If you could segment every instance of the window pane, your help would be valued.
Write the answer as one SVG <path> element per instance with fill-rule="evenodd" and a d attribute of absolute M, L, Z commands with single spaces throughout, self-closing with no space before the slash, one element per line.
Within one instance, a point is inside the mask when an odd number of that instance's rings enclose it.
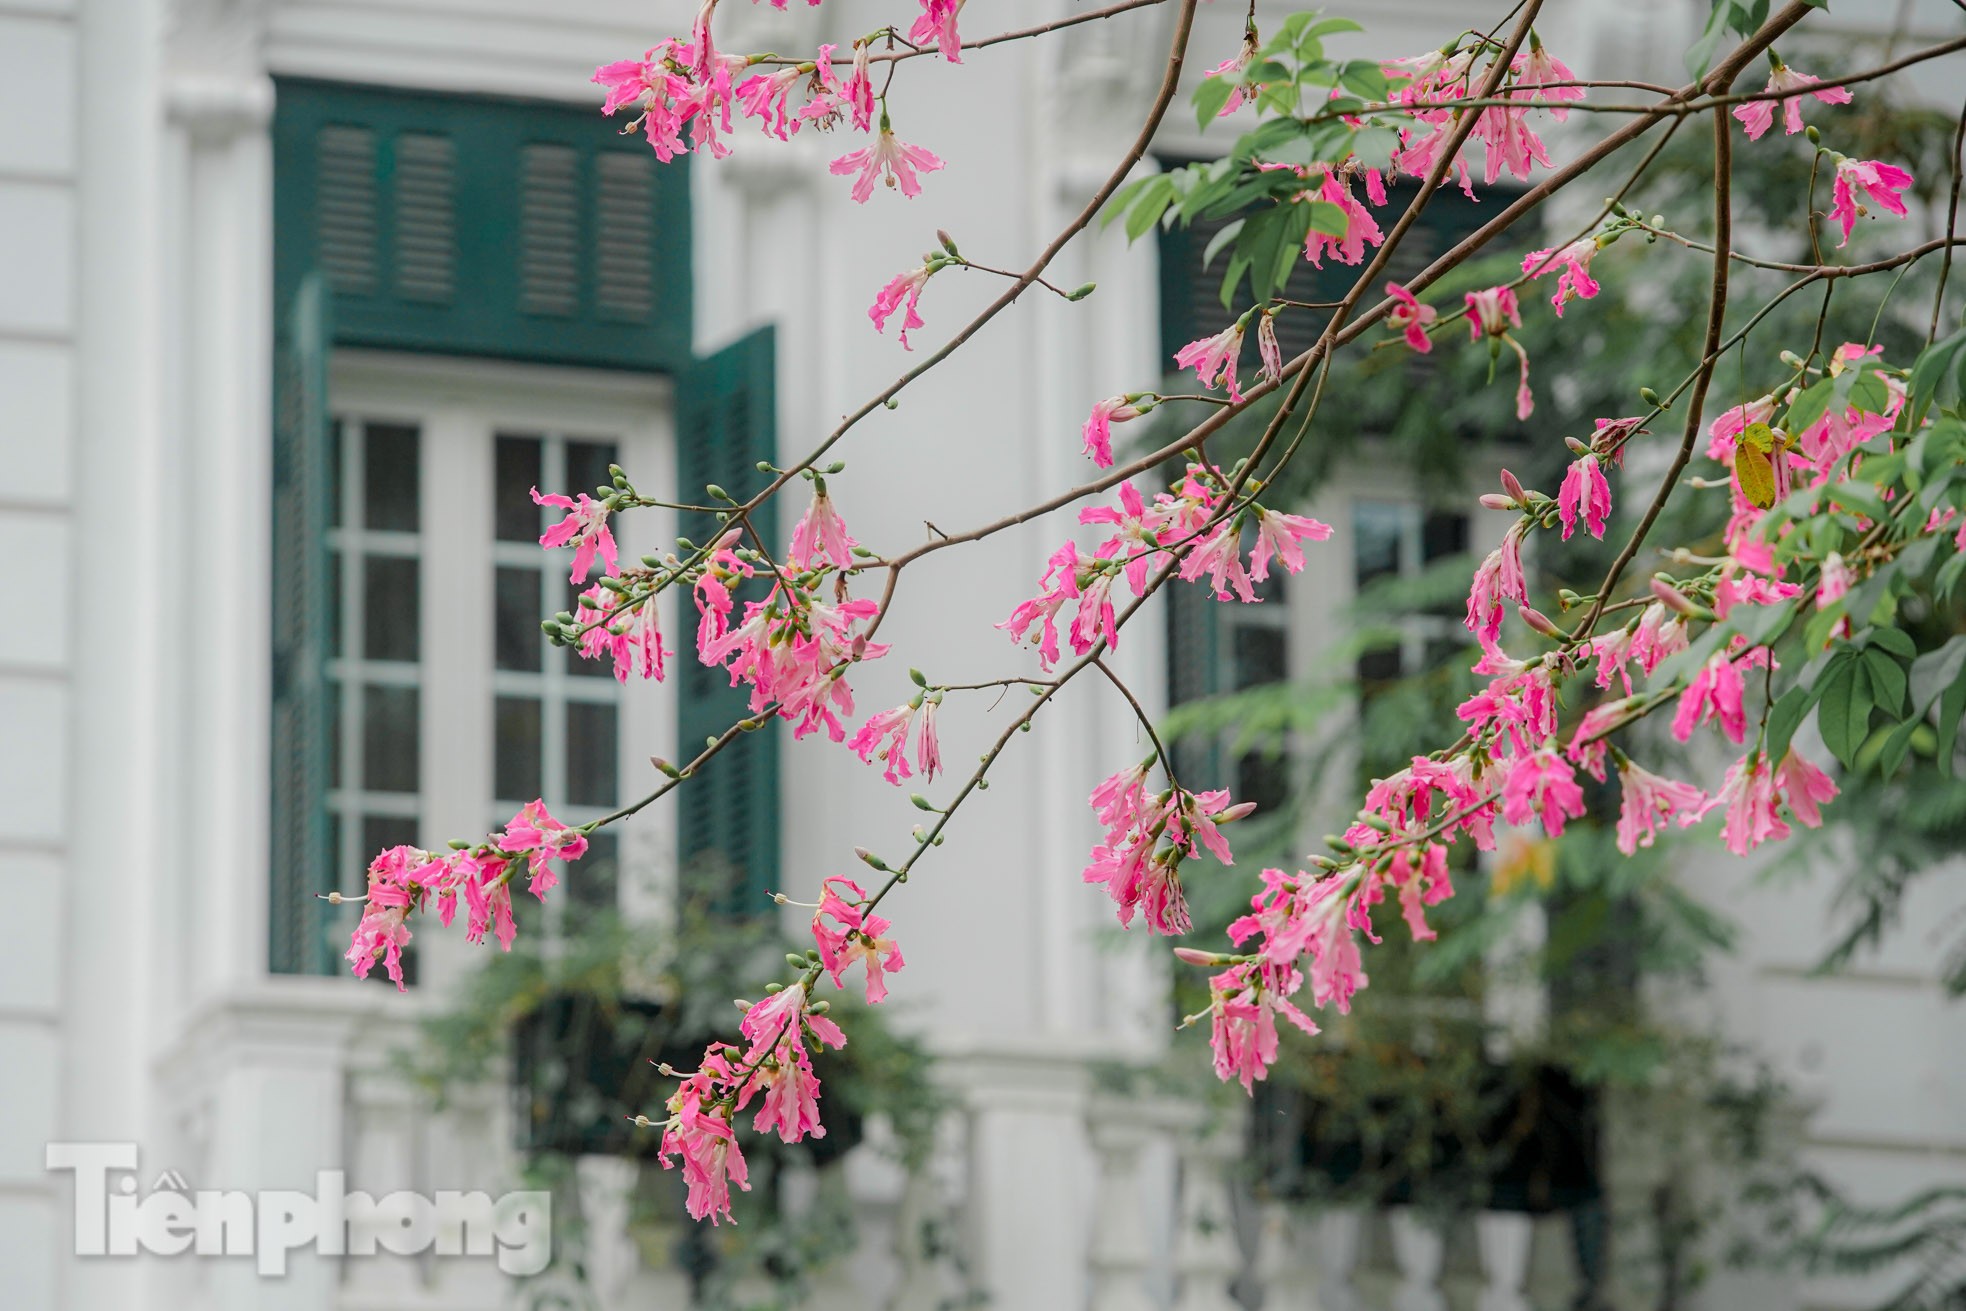
<path fill-rule="evenodd" d="M 590 835 L 587 855 L 570 867 L 565 879 L 569 906 L 568 928 L 575 931 L 595 911 L 612 911 L 618 904 L 619 869 L 617 835 L 606 828 Z"/>
<path fill-rule="evenodd" d="M 616 443 L 603 441 L 569 440 L 566 445 L 567 486 L 563 489 L 569 496 L 583 491 L 592 496 L 600 486 L 612 486 L 608 466 L 617 462 L 618 455 Z"/>
<path fill-rule="evenodd" d="M 569 802 L 576 805 L 609 806 L 615 803 L 617 785 L 618 735 L 617 711 L 611 703 L 600 704 L 574 701 L 567 703 L 567 785 Z"/>
<path fill-rule="evenodd" d="M 342 700 L 342 685 L 336 681 L 328 681 L 324 688 L 325 694 L 328 740 L 328 763 L 327 786 L 333 788 L 341 786 L 343 778 L 343 736 L 341 712 Z"/>
<path fill-rule="evenodd" d="M 1374 684 L 1382 684 L 1399 679 L 1402 675 L 1402 658 L 1400 649 L 1395 646 L 1369 651 L 1360 656 L 1357 663 L 1358 679 L 1370 689 Z"/>
<path fill-rule="evenodd" d="M 1423 526 L 1423 562 L 1429 564 L 1441 559 L 1466 553 L 1469 542 L 1469 517 L 1462 513 L 1435 511 L 1426 516 Z"/>
<path fill-rule="evenodd" d="M 366 424 L 364 459 L 365 526 L 371 529 L 410 532 L 419 530 L 419 431 L 414 425 Z"/>
<path fill-rule="evenodd" d="M 1281 681 L 1287 677 L 1286 636 L 1281 629 L 1240 624 L 1233 631 L 1235 690 L 1243 689 Z"/>
<path fill-rule="evenodd" d="M 1286 757 L 1249 753 L 1242 756 L 1237 763 L 1237 780 L 1233 795 L 1236 802 L 1254 802 L 1259 815 L 1269 815 L 1286 808 L 1291 799 L 1289 762 Z"/>
<path fill-rule="evenodd" d="M 1400 572 L 1400 544 L 1405 516 L 1403 507 L 1395 503 L 1359 501 L 1353 507 L 1355 582 L 1362 589 L 1375 579 Z"/>
<path fill-rule="evenodd" d="M 577 645 L 563 649 L 567 672 L 578 677 L 612 678 L 614 674 L 614 664 L 610 658 L 584 659 Z M 580 607 L 578 596 L 587 588 L 577 584 L 566 584 L 566 598 L 563 608 L 574 615 L 577 622 L 583 625 L 598 617 L 598 612 Z M 598 562 L 595 567 L 597 574 L 600 569 Z"/>
<path fill-rule="evenodd" d="M 325 598 L 325 615 L 329 644 L 328 653 L 331 658 L 341 657 L 344 653 L 342 592 L 345 555 L 337 550 L 329 555 L 327 577 L 327 594 Z"/>
<path fill-rule="evenodd" d="M 521 802 L 540 797 L 543 793 L 541 751 L 542 745 L 541 704 L 537 699 L 500 697 L 495 702 L 494 788 L 498 799 Z"/>
<path fill-rule="evenodd" d="M 419 759 L 419 690 L 414 687 L 390 687 L 370 685 L 364 689 L 362 789 L 372 791 L 415 793 L 418 789 Z"/>
<path fill-rule="evenodd" d="M 540 533 L 541 512 L 531 500 L 530 492 L 541 481 L 541 441 L 535 437 L 501 435 L 497 440 L 495 463 L 494 508 L 497 540 L 535 543 Z"/>
<path fill-rule="evenodd" d="M 363 656 L 368 660 L 414 662 L 419 659 L 419 562 L 414 558 L 390 557 L 371 555 L 364 557 Z"/>
<path fill-rule="evenodd" d="M 337 416 L 329 423 L 329 447 L 328 462 L 329 488 L 328 523 L 331 528 L 343 526 L 343 504 L 344 488 L 342 474 L 342 456 L 345 421 Z"/>
<path fill-rule="evenodd" d="M 527 672 L 540 671 L 545 638 L 539 627 L 542 618 L 540 602 L 542 586 L 541 574 L 538 570 L 500 566 L 495 573 L 495 669 Z"/>

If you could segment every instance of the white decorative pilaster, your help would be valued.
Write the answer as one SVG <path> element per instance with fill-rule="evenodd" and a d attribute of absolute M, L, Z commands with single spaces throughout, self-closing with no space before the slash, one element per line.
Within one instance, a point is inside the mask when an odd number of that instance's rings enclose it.
<path fill-rule="evenodd" d="M 1090 1253 L 1091 1311 L 1156 1311 L 1147 1289 L 1151 1250 L 1141 1187 L 1141 1161 L 1153 1137 L 1153 1129 L 1143 1121 L 1138 1105 L 1114 1098 L 1095 1099 L 1089 1111 L 1089 1126 L 1098 1169 Z"/>
<path fill-rule="evenodd" d="M 1174 1263 L 1179 1288 L 1174 1311 L 1239 1311 L 1229 1291 L 1241 1265 L 1225 1171 L 1237 1147 L 1231 1132 L 1219 1128 L 1209 1133 L 1198 1124 L 1178 1137 L 1181 1178 Z"/>
<path fill-rule="evenodd" d="M 1287 1203 L 1270 1203 L 1265 1207 L 1257 1254 L 1257 1273 L 1263 1290 L 1261 1311 L 1325 1311 L 1318 1292 L 1322 1272 L 1311 1227 Z"/>

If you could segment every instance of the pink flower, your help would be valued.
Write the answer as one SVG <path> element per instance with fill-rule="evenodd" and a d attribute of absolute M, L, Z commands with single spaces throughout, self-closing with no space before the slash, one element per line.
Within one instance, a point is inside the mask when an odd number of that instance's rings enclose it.
<path fill-rule="evenodd" d="M 1480 340 L 1483 336 L 1498 337 L 1505 335 L 1511 326 L 1518 328 L 1522 327 L 1517 300 L 1513 290 L 1504 285 L 1466 293 L 1464 298 L 1467 309 L 1471 340 Z"/>
<path fill-rule="evenodd" d="M 1551 119 L 1558 121 L 1567 120 L 1567 111 L 1559 102 L 1583 100 L 1586 89 L 1580 86 L 1554 86 L 1550 84 L 1574 82 L 1578 79 L 1568 67 L 1551 55 L 1532 31 L 1529 49 L 1518 53 L 1512 63 L 1513 82 L 1509 94 L 1511 98 L 1546 106 Z"/>
<path fill-rule="evenodd" d="M 1279 1053 L 1275 1016 L 1281 1014 L 1309 1036 L 1320 1032 L 1315 1024 L 1274 986 L 1265 982 L 1265 975 L 1275 972 L 1247 962 L 1234 965 L 1210 979 L 1211 1044 L 1216 1075 L 1225 1082 L 1237 1079 L 1247 1091 L 1253 1091 L 1253 1082 L 1264 1078 Z M 1290 986 L 1300 986 L 1298 971 L 1285 967 L 1282 972 L 1291 982 Z"/>
<path fill-rule="evenodd" d="M 843 986 L 842 974 L 856 962 L 864 964 L 866 999 L 870 1004 L 883 1001 L 888 993 L 884 973 L 900 971 L 906 965 L 897 942 L 886 936 L 890 921 L 863 909 L 868 894 L 857 884 L 840 876 L 824 880 L 822 901 L 812 921 L 812 932 L 824 966 L 836 986 Z M 851 902 L 842 895 L 842 890 L 852 893 Z M 828 918 L 835 922 L 831 927 L 824 922 Z"/>
<path fill-rule="evenodd" d="M 1522 263 L 1523 272 L 1533 278 L 1540 278 L 1552 272 L 1558 273 L 1556 289 L 1550 302 L 1560 318 L 1567 302 L 1572 299 L 1590 299 L 1597 295 L 1602 286 L 1589 274 L 1589 264 L 1599 249 L 1596 239 L 1587 237 L 1560 248 L 1548 248 L 1531 252 Z"/>
<path fill-rule="evenodd" d="M 1669 819 L 1684 828 L 1694 825 L 1704 816 L 1709 803 L 1703 792 L 1692 785 L 1655 775 L 1626 760 L 1619 771 L 1622 800 L 1616 835 L 1617 849 L 1627 856 L 1633 855 L 1639 847 L 1652 847 L 1657 832 Z"/>
<path fill-rule="evenodd" d="M 1365 246 L 1382 244 L 1383 235 L 1370 211 L 1355 198 L 1348 181 L 1341 180 L 1336 169 L 1328 167 L 1317 198 L 1340 208 L 1346 219 L 1346 231 L 1338 237 L 1312 229 L 1307 235 L 1304 255 L 1313 266 L 1321 267 L 1322 254 L 1328 250 L 1341 264 L 1356 265 L 1363 261 Z"/>
<path fill-rule="evenodd" d="M 1182 347 L 1173 358 L 1178 368 L 1195 368 L 1199 382 L 1205 388 L 1226 385 L 1231 402 L 1240 403 L 1243 399 L 1236 379 L 1236 366 L 1244 334 L 1244 320 L 1240 320 L 1213 336 L 1196 340 Z"/>
<path fill-rule="evenodd" d="M 528 890 L 541 901 L 558 880 L 550 861 L 572 862 L 583 856 L 588 846 L 585 828 L 567 826 L 550 815 L 539 799 L 526 804 L 506 825 L 496 844 L 500 851 L 513 855 L 526 854 L 531 877 Z"/>
<path fill-rule="evenodd" d="M 1905 170 L 1879 161 L 1859 161 L 1837 156 L 1831 218 L 1841 226 L 1844 238 L 1838 248 L 1846 246 L 1857 219 L 1869 211 L 1856 197 L 1856 189 L 1860 188 L 1868 194 L 1870 201 L 1890 213 L 1904 218 L 1908 212 L 1900 194 L 1914 182 L 1913 176 Z"/>
<path fill-rule="evenodd" d="M 736 87 L 736 98 L 745 116 L 760 118 L 763 131 L 784 141 L 797 132 L 801 124 L 799 118 L 790 115 L 786 103 L 791 90 L 805 76 L 796 65 L 788 65 L 775 71 L 750 77 Z"/>
<path fill-rule="evenodd" d="M 444 868 L 431 854 L 410 846 L 397 846 L 381 852 L 369 866 L 365 907 L 345 956 L 356 978 L 366 978 L 378 958 L 382 958 L 387 974 L 401 992 L 406 990 L 401 953 L 413 937 L 405 922 L 412 909 L 421 904 L 427 894 L 428 882 Z"/>
<path fill-rule="evenodd" d="M 1560 490 L 1558 507 L 1562 528 L 1562 540 L 1568 541 L 1581 514 L 1592 537 L 1602 540 L 1611 510 L 1611 495 L 1609 485 L 1596 455 L 1586 455 L 1571 464 Z"/>
<path fill-rule="evenodd" d="M 838 569 L 848 569 L 854 565 L 853 548 L 859 544 L 849 535 L 823 480 L 815 480 L 814 498 L 793 532 L 788 553 L 790 563 L 800 568 L 809 569 L 829 564 Z"/>
<path fill-rule="evenodd" d="M 1259 582 L 1267 580 L 1271 556 L 1281 561 L 1288 572 L 1294 574 L 1303 570 L 1305 560 L 1300 541 L 1326 541 L 1333 532 L 1332 527 L 1315 519 L 1278 512 L 1257 506 L 1257 539 L 1250 553 L 1250 577 Z"/>
<path fill-rule="evenodd" d="M 1854 97 L 1845 87 L 1821 87 L 1817 79 L 1776 62 L 1765 89 L 1769 93 L 1783 93 L 1781 100 L 1759 100 L 1742 104 L 1731 112 L 1742 123 L 1750 140 L 1757 140 L 1771 128 L 1776 104 L 1782 105 L 1786 135 L 1793 135 L 1803 130 L 1802 105 L 1804 92 L 1827 104 L 1849 104 Z"/>
<path fill-rule="evenodd" d="M 872 716 L 847 745 L 865 762 L 872 763 L 877 754 L 886 764 L 883 777 L 895 785 L 912 776 L 906 753 L 908 735 L 919 724 L 921 731 L 916 761 L 926 779 L 932 779 L 941 766 L 934 716 L 940 693 L 917 695 L 911 702 Z"/>
<path fill-rule="evenodd" d="M 1550 837 L 1561 837 L 1567 820 L 1585 814 L 1583 795 L 1571 766 L 1552 748 L 1545 748 L 1516 759 L 1502 791 L 1502 814 L 1507 823 L 1525 826 L 1532 818 L 1539 819 Z"/>
<path fill-rule="evenodd" d="M 869 317 L 879 332 L 884 332 L 886 322 L 899 308 L 905 311 L 899 339 L 904 348 L 911 350 L 907 335 L 908 331 L 926 325 L 918 313 L 918 302 L 926 282 L 941 266 L 937 264 L 924 264 L 912 270 L 897 275 L 884 285 L 869 310 Z"/>
<path fill-rule="evenodd" d="M 1133 403 L 1134 398 L 1127 395 L 1110 397 L 1095 404 L 1082 430 L 1085 453 L 1102 469 L 1113 465 L 1110 424 L 1131 421 L 1145 412 Z"/>
<path fill-rule="evenodd" d="M 1710 717 L 1715 720 L 1729 740 L 1738 745 L 1745 741 L 1746 717 L 1743 705 L 1744 683 L 1736 663 L 1724 652 L 1718 651 L 1713 654 L 1681 695 L 1672 725 L 1672 734 L 1681 743 L 1689 741 L 1693 731 Z"/>
<path fill-rule="evenodd" d="M 1273 385 L 1281 381 L 1283 364 L 1280 345 L 1274 327 L 1275 312 L 1267 310 L 1258 316 L 1257 336 L 1260 364 L 1259 377 Z"/>
<path fill-rule="evenodd" d="M 1403 334 L 1406 344 L 1417 353 L 1429 353 L 1432 344 L 1426 328 L 1437 318 L 1437 311 L 1431 306 L 1422 304 L 1401 284 L 1389 281 L 1384 290 L 1397 302 L 1387 316 L 1388 327 Z"/>
<path fill-rule="evenodd" d="M 605 501 L 596 502 L 583 492 L 575 500 L 560 494 L 543 495 L 534 487 L 531 494 L 536 505 L 567 509 L 570 513 L 560 522 L 550 527 L 538 539 L 542 548 L 553 549 L 573 542 L 576 549 L 569 581 L 576 583 L 584 582 L 598 554 L 608 575 L 618 574 L 616 544 L 607 523 L 609 508 Z"/>
<path fill-rule="evenodd" d="M 1767 423 L 1773 418 L 1777 404 L 1776 396 L 1769 395 L 1725 411 L 1711 423 L 1708 430 L 1709 444 L 1706 454 L 1708 458 L 1723 462 L 1730 462 L 1735 445 L 1741 433 L 1748 427 L 1756 423 Z"/>
<path fill-rule="evenodd" d="M 1784 795 L 1788 807 L 1796 819 L 1806 827 L 1817 828 L 1821 826 L 1820 804 L 1830 801 L 1838 794 L 1838 787 L 1827 775 L 1791 748 L 1777 768 L 1775 775 L 1777 785 Z"/>
<path fill-rule="evenodd" d="M 899 141 L 884 120 L 876 144 L 844 155 L 832 161 L 829 167 L 832 174 L 841 176 L 856 174 L 851 194 L 856 203 L 865 203 L 872 193 L 875 183 L 884 175 L 888 187 L 898 187 L 904 196 L 911 198 L 919 195 L 921 188 L 917 173 L 938 171 L 944 167 L 944 161 L 924 148 Z"/>
<path fill-rule="evenodd" d="M 624 683 L 633 671 L 641 677 L 662 681 L 666 652 L 660 633 L 657 601 L 652 594 L 634 598 L 608 589 L 598 582 L 581 594 L 583 602 L 576 612 L 578 622 L 587 628 L 580 638 L 580 652 L 584 659 L 612 658 L 617 679 Z"/>
<path fill-rule="evenodd" d="M 924 10 L 910 29 L 909 41 L 916 46 L 936 45 L 945 59 L 952 63 L 961 63 L 961 42 L 957 27 L 957 19 L 966 0 L 921 0 Z"/>
<path fill-rule="evenodd" d="M 1018 605 L 1007 619 L 995 626 L 1010 633 L 1014 640 L 1022 642 L 1035 623 L 1039 633 L 1033 638 L 1039 649 L 1041 667 L 1050 670 L 1060 658 L 1056 617 L 1065 604 L 1081 595 L 1077 580 L 1081 553 L 1077 544 L 1068 542 L 1054 553 L 1042 578 L 1040 595 Z"/>
<path fill-rule="evenodd" d="M 1785 839 L 1791 831 L 1780 816 L 1777 785 L 1764 754 L 1757 750 L 1743 757 L 1730 767 L 1714 800 L 1725 815 L 1721 836 L 1729 851 L 1742 857 L 1764 841 Z"/>
<path fill-rule="evenodd" d="M 851 109 L 854 129 L 864 133 L 872 130 L 875 96 L 871 85 L 870 66 L 870 42 L 864 40 L 855 42 L 852 72 L 845 86 L 845 97 Z"/>
<path fill-rule="evenodd" d="M 1232 527 L 1232 521 L 1224 521 L 1216 526 L 1209 534 L 1192 545 L 1183 557 L 1179 572 L 1182 579 L 1193 582 L 1205 574 L 1209 576 L 1211 589 L 1217 600 L 1229 600 L 1232 593 L 1244 603 L 1256 602 L 1252 582 L 1241 560 L 1241 533 Z"/>
<path fill-rule="evenodd" d="M 708 1218 L 715 1224 L 731 1217 L 730 1184 L 749 1191 L 746 1163 L 735 1137 L 720 1085 L 734 1080 L 726 1058 L 714 1049 L 706 1053 L 697 1073 L 686 1079 L 667 1105 L 672 1115 L 666 1124 L 659 1155 L 665 1169 L 674 1168 L 671 1157 L 681 1154 L 687 1191 L 686 1208 L 694 1220 Z"/>
<path fill-rule="evenodd" d="M 1476 571 L 1467 606 L 1465 625 L 1477 638 L 1485 649 L 1493 649 L 1498 641 L 1505 614 L 1505 602 L 1528 603 L 1527 591 L 1520 553 L 1522 539 L 1527 530 L 1522 521 L 1517 521 L 1505 534 L 1502 544 L 1488 555 Z"/>

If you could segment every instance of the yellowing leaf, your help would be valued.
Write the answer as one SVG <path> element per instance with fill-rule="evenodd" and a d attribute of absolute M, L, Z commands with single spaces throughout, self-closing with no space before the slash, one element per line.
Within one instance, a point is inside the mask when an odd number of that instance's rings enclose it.
<path fill-rule="evenodd" d="M 1745 498 L 1755 507 L 1765 509 L 1771 507 L 1775 498 L 1775 477 L 1771 454 L 1776 448 L 1777 440 L 1773 430 L 1766 422 L 1748 425 L 1741 435 L 1734 452 L 1734 472 L 1735 480 Z"/>

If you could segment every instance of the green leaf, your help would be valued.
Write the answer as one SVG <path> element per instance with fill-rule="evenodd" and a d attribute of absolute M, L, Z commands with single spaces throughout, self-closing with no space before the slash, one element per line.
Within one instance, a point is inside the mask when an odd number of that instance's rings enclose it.
<path fill-rule="evenodd" d="M 1307 230 L 1342 238 L 1348 230 L 1348 217 L 1343 208 L 1336 204 L 1320 200 L 1307 202 L 1308 213 Z"/>
<path fill-rule="evenodd" d="M 1790 688 L 1778 698 L 1771 708 L 1767 724 L 1767 750 L 1771 759 L 1780 760 L 1785 754 L 1794 733 L 1819 695 L 1815 690 L 1798 685 Z"/>
<path fill-rule="evenodd" d="M 1234 241 L 1240 233 L 1245 223 L 1244 219 L 1236 219 L 1222 226 L 1211 238 L 1204 251 L 1202 265 L 1205 270 L 1223 247 Z"/>
<path fill-rule="evenodd" d="M 1924 725 L 1922 720 L 1910 719 L 1900 724 L 1883 739 L 1877 762 L 1881 774 L 1888 777 L 1897 772 L 1911 744 L 1913 736 Z"/>
<path fill-rule="evenodd" d="M 1850 387 L 1848 397 L 1850 404 L 1859 410 L 1874 414 L 1882 414 L 1889 406 L 1891 397 L 1889 390 L 1884 381 L 1873 369 L 1863 369 Z"/>
<path fill-rule="evenodd" d="M 1227 76 L 1206 76 L 1194 90 L 1193 99 L 1199 128 L 1205 129 L 1211 121 L 1217 117 L 1237 88 L 1237 81 Z"/>
<path fill-rule="evenodd" d="M 1128 215 L 1125 228 L 1129 242 L 1137 240 L 1158 223 L 1162 214 L 1175 198 L 1174 186 L 1165 174 L 1153 179 L 1136 200 Z"/>
<path fill-rule="evenodd" d="M 1730 0 L 1717 0 L 1701 35 L 1686 54 L 1685 65 L 1690 75 L 1696 79 L 1704 78 L 1719 44 L 1724 36 L 1732 6 Z"/>
<path fill-rule="evenodd" d="M 1936 751 L 1936 760 L 1942 772 L 1951 777 L 1955 740 L 1962 716 L 1966 716 L 1966 677 L 1952 684 L 1941 700 L 1938 719 L 1936 724 L 1938 740 Z"/>
<path fill-rule="evenodd" d="M 1907 683 L 1905 668 L 1888 652 L 1872 647 L 1864 655 L 1865 667 L 1877 706 L 1895 718 L 1903 704 Z"/>
<path fill-rule="evenodd" d="M 1381 67 L 1376 61 L 1364 60 L 1351 60 L 1339 68 L 1339 84 L 1367 101 L 1382 102 L 1386 100 L 1389 90 L 1389 82 Z"/>
<path fill-rule="evenodd" d="M 1826 378 L 1815 383 L 1798 395 L 1787 411 L 1783 424 L 1784 429 L 1791 434 L 1801 432 L 1818 421 L 1826 411 L 1834 393 L 1834 381 Z"/>
<path fill-rule="evenodd" d="M 1325 17 L 1318 20 L 1305 31 L 1303 35 L 1321 37 L 1339 33 L 1358 32 L 1365 31 L 1364 27 L 1352 19 L 1341 17 Z"/>
<path fill-rule="evenodd" d="M 1900 629 L 1890 628 L 1877 628 L 1870 631 L 1866 636 L 1866 645 L 1881 648 L 1908 662 L 1918 658 L 1916 644 L 1909 634 Z"/>
<path fill-rule="evenodd" d="M 1940 388 L 1966 344 L 1966 330 L 1926 347 L 1914 364 L 1910 377 L 1906 430 L 1915 430 L 1923 420 L 1927 410 L 1938 396 Z"/>
<path fill-rule="evenodd" d="M 1957 682 L 1966 666 L 1966 635 L 1957 635 L 1942 646 L 1919 656 L 1912 664 L 1909 677 L 1909 688 L 1912 700 L 1911 712 L 1915 716 L 1922 716 L 1945 689 Z"/>
<path fill-rule="evenodd" d="M 1840 746 L 1846 740 L 1853 682 L 1858 668 L 1853 653 L 1840 653 L 1838 659 L 1832 662 L 1818 683 L 1817 725 L 1825 743 L 1840 759 L 1844 758 Z"/>

